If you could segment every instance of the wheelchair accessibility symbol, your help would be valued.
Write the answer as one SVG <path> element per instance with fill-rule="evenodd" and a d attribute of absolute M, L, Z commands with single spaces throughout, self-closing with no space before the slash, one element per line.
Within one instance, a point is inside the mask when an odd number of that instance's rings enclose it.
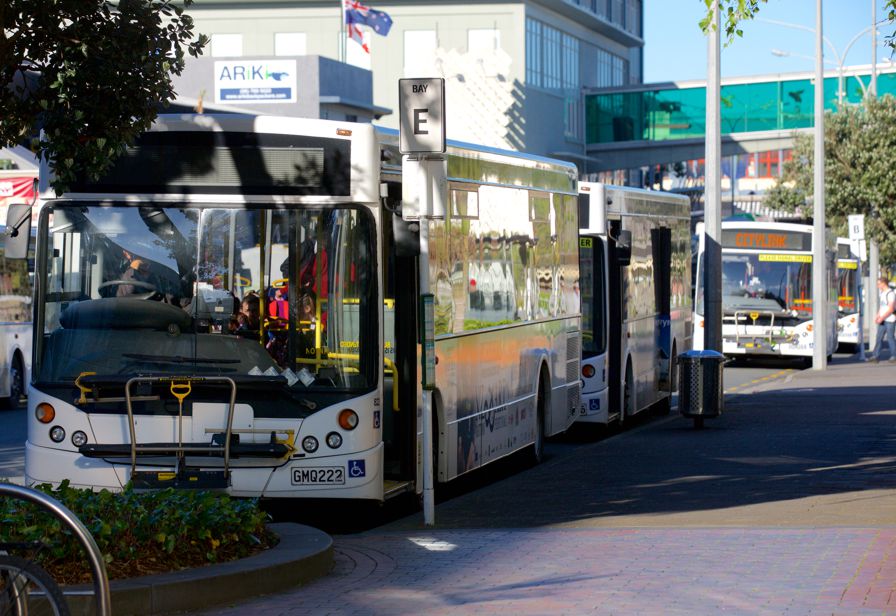
<path fill-rule="evenodd" d="M 364 477 L 366 476 L 366 471 L 365 460 L 348 460 L 348 475 L 353 478 Z"/>

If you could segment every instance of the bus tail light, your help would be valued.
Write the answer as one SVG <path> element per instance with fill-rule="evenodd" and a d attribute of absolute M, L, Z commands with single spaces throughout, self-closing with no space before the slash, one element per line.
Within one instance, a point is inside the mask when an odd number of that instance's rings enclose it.
<path fill-rule="evenodd" d="M 589 364 L 582 365 L 582 373 L 583 377 L 588 378 L 592 378 L 595 374 L 595 367 Z"/>
<path fill-rule="evenodd" d="M 38 421 L 45 424 L 52 422 L 55 418 L 55 410 L 49 403 L 39 403 L 35 409 L 35 416 Z"/>
<path fill-rule="evenodd" d="M 339 426 L 345 430 L 352 430 L 357 427 L 359 420 L 357 413 L 350 409 L 344 409 L 339 413 L 338 420 Z"/>

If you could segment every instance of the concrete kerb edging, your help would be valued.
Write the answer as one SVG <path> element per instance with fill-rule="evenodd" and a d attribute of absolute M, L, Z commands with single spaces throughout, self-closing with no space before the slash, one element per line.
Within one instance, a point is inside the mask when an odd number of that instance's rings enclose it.
<path fill-rule="evenodd" d="M 281 539 L 276 546 L 248 558 L 192 569 L 111 582 L 111 601 L 114 615 L 146 616 L 175 613 L 203 609 L 289 589 L 309 582 L 328 573 L 333 566 L 333 542 L 331 537 L 318 529 L 291 523 L 275 523 L 268 526 Z M 93 596 L 70 596 L 68 599 L 72 614 L 95 614 Z M 76 589 L 90 591 L 93 586 L 83 586 Z"/>

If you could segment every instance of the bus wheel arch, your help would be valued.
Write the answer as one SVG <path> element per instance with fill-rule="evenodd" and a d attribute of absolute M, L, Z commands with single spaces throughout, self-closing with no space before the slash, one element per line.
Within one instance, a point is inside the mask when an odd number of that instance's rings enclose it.
<path fill-rule="evenodd" d="M 530 446 L 530 459 L 533 464 L 538 464 L 544 460 L 544 450 L 545 436 L 547 432 L 546 427 L 546 422 L 550 405 L 550 374 L 546 362 L 542 361 L 539 370 L 539 375 L 537 385 L 535 404 L 535 418 L 534 427 L 535 431 L 534 435 L 533 442 Z"/>
<path fill-rule="evenodd" d="M 673 339 L 671 347 L 671 354 L 669 360 L 670 364 L 669 369 L 669 378 L 670 382 L 669 391 L 670 395 L 678 390 L 678 383 L 677 340 Z"/>
<path fill-rule="evenodd" d="M 625 364 L 624 378 L 622 384 L 620 406 L 617 424 L 620 428 L 624 425 L 626 418 L 633 416 L 634 400 L 634 391 L 633 370 L 631 356 L 627 356 Z"/>

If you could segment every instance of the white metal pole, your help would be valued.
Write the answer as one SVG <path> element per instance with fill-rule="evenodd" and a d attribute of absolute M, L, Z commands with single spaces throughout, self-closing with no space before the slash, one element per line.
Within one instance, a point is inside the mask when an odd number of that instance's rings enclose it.
<path fill-rule="evenodd" d="M 705 182 L 704 205 L 705 239 L 703 279 L 705 311 L 704 326 L 704 349 L 722 352 L 721 244 L 721 146 L 720 123 L 720 20 L 718 4 L 714 0 L 711 4 L 712 16 L 708 39 L 705 152 Z"/>
<path fill-rule="evenodd" d="M 416 179 L 420 193 L 420 204 L 419 237 L 420 245 L 419 268 L 419 296 L 430 293 L 430 279 L 428 231 L 429 217 L 432 211 L 432 178 L 424 157 L 420 156 L 417 166 L 418 170 Z M 422 408 L 423 453 L 423 500 L 424 522 L 427 527 L 435 525 L 434 510 L 433 429 L 432 392 L 426 389 L 422 389 Z"/>
<path fill-rule="evenodd" d="M 822 0 L 816 0 L 815 114 L 813 229 L 812 293 L 813 299 L 813 323 L 815 334 L 815 343 L 813 349 L 813 368 L 817 370 L 826 370 L 827 356 L 834 349 L 828 349 L 828 320 L 827 309 L 829 298 L 829 291 L 827 283 L 826 258 L 824 171 L 825 150 L 824 145 L 824 81 L 823 56 Z"/>
<path fill-rule="evenodd" d="M 867 95 L 871 97 L 876 97 L 876 83 L 877 77 L 876 60 L 877 30 L 876 7 L 877 0 L 871 0 L 871 14 L 872 18 L 871 25 L 871 35 L 872 39 L 871 52 L 871 70 L 870 83 Z"/>
<path fill-rule="evenodd" d="M 346 17 L 345 8 L 345 0 L 339 0 L 340 6 L 340 35 L 339 50 L 338 50 L 340 62 L 346 63 L 347 59 L 347 51 L 346 47 L 347 43 Z"/>

